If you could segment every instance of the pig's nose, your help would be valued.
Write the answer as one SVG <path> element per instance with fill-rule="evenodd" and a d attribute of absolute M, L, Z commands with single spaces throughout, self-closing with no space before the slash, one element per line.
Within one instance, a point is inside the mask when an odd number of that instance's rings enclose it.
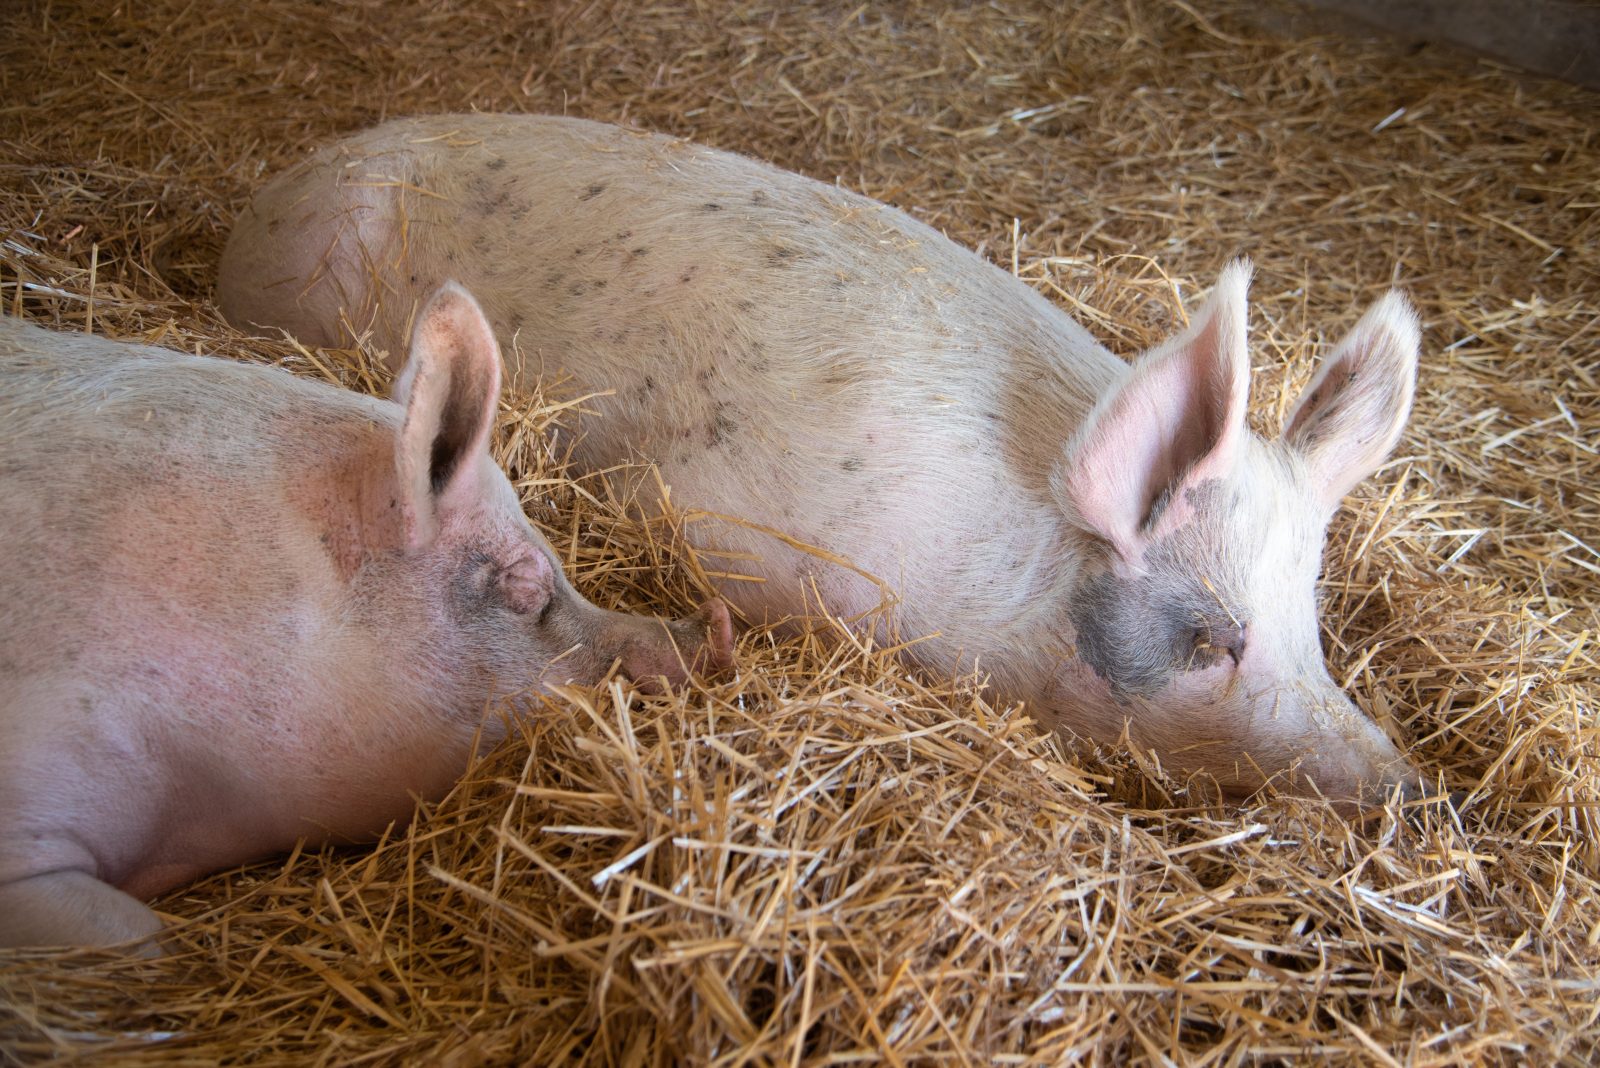
<path fill-rule="evenodd" d="M 734 642 L 731 617 L 726 604 L 719 598 L 713 597 L 702 604 L 694 618 L 703 626 L 704 640 L 696 656 L 694 670 L 705 672 L 725 671 L 733 666 L 733 646 Z"/>
<path fill-rule="evenodd" d="M 1363 777 L 1354 796 L 1357 806 L 1363 808 L 1382 807 L 1395 797 L 1397 791 L 1400 802 L 1406 806 L 1421 801 L 1431 802 L 1444 800 L 1443 796 L 1427 782 L 1412 763 L 1397 751 L 1391 758 L 1374 762 L 1373 772 Z"/>
<path fill-rule="evenodd" d="M 693 617 L 668 623 L 655 622 L 649 639 L 631 642 L 623 655 L 621 671 L 643 691 L 653 692 L 661 679 L 674 686 L 686 682 L 691 672 L 716 672 L 733 666 L 733 635 L 730 615 L 725 603 L 718 598 L 712 598 L 704 603 Z"/>
<path fill-rule="evenodd" d="M 1401 782 L 1400 787 L 1400 800 L 1407 815 L 1414 820 L 1420 820 L 1425 814 L 1432 813 L 1448 816 L 1446 810 L 1459 812 L 1470 795 L 1467 791 L 1446 789 L 1439 785 L 1419 776 L 1415 782 Z"/>

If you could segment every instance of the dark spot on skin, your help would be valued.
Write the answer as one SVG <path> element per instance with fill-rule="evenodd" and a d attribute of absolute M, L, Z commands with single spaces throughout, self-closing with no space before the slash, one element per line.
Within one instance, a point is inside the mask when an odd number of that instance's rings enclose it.
<path fill-rule="evenodd" d="M 418 280 L 418 276 L 414 274 L 409 276 L 410 283 L 416 284 Z"/>
<path fill-rule="evenodd" d="M 453 250 L 448 250 L 446 253 L 446 259 L 450 262 L 455 262 L 457 259 L 457 253 Z"/>
<path fill-rule="evenodd" d="M 507 161 L 503 158 L 497 157 L 487 162 L 486 167 L 488 170 L 495 171 L 501 170 L 507 166 Z"/>
<path fill-rule="evenodd" d="M 701 210 L 707 212 L 720 212 L 722 210 L 722 205 L 716 202 L 707 202 L 701 205 Z"/>
<path fill-rule="evenodd" d="M 744 312 L 750 312 L 754 310 L 755 306 L 754 302 L 747 299 L 740 299 L 735 305 L 737 310 Z"/>
<path fill-rule="evenodd" d="M 999 413 L 991 411 L 983 413 L 985 418 L 992 422 L 997 423 L 1001 422 L 1002 418 Z"/>
<path fill-rule="evenodd" d="M 771 249 L 766 258 L 766 265 L 777 268 L 784 268 L 792 266 L 799 257 L 799 250 L 791 247 L 782 246 Z"/>
<path fill-rule="evenodd" d="M 622 230 L 615 234 L 613 240 L 617 242 L 621 242 L 632 236 L 632 230 Z"/>
<path fill-rule="evenodd" d="M 468 191 L 471 195 L 474 208 L 480 215 L 489 216 L 501 210 L 506 204 L 510 196 L 509 187 L 502 187 L 498 193 L 494 193 L 492 184 L 484 175 L 480 174 L 470 178 L 467 184 Z"/>
<path fill-rule="evenodd" d="M 687 284 L 692 280 L 697 270 L 697 266 L 690 266 L 679 278 L 680 283 Z"/>
<path fill-rule="evenodd" d="M 586 246 L 578 246 L 573 249 L 572 254 L 574 258 L 580 257 L 586 254 L 587 250 Z"/>
<path fill-rule="evenodd" d="M 605 191 L 606 187 L 603 183 L 596 183 L 588 186 L 583 193 L 579 194 L 578 198 L 580 202 L 585 202 L 593 199 L 601 194 Z"/>
<path fill-rule="evenodd" d="M 646 255 L 649 251 L 648 247 L 641 246 L 631 250 L 631 255 L 637 257 Z"/>
<path fill-rule="evenodd" d="M 521 314 L 513 314 L 508 322 L 509 332 L 514 334 L 521 330 L 525 320 Z"/>
<path fill-rule="evenodd" d="M 544 288 L 554 288 L 560 284 L 564 277 L 563 271 L 556 269 L 548 272 L 544 280 Z"/>
<path fill-rule="evenodd" d="M 707 368 L 702 368 L 697 372 L 696 377 L 697 381 L 703 384 L 709 382 L 712 376 L 711 370 Z"/>
<path fill-rule="evenodd" d="M 834 372 L 822 377 L 822 383 L 829 385 L 843 385 L 850 381 L 850 376 L 843 372 Z"/>
<path fill-rule="evenodd" d="M 581 296 L 588 290 L 588 284 L 582 281 L 578 281 L 569 286 L 568 290 L 571 295 L 576 296 Z"/>
<path fill-rule="evenodd" d="M 643 381 L 643 391 L 647 393 L 651 392 L 655 389 L 656 383 L 653 376 L 646 375 Z"/>
<path fill-rule="evenodd" d="M 722 444 L 739 428 L 732 416 L 732 405 L 726 402 L 719 402 L 714 409 L 712 420 L 707 431 L 707 445 L 714 447 Z"/>
<path fill-rule="evenodd" d="M 841 466 L 842 470 L 852 472 L 861 470 L 864 461 L 857 457 L 850 457 L 842 461 Z"/>
<path fill-rule="evenodd" d="M 749 199 L 751 204 L 757 206 L 764 205 L 767 201 L 766 194 L 760 190 L 756 190 L 751 195 Z"/>

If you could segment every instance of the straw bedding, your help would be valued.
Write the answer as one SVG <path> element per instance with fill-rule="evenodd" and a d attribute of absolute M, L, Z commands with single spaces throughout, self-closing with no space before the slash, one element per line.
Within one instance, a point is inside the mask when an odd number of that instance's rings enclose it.
<path fill-rule="evenodd" d="M 324 139 L 395 114 L 475 108 L 576 114 L 694 136 L 903 205 L 1022 275 L 1128 356 L 1170 331 L 1227 257 L 1253 255 L 1254 419 L 1270 433 L 1317 356 L 1391 280 L 1406 284 L 1427 322 L 1417 411 L 1394 463 L 1357 493 L 1330 532 L 1324 622 L 1333 674 L 1406 740 L 1424 772 L 1465 796 L 1454 811 L 1380 812 L 1358 823 L 1292 798 L 1216 808 L 1140 754 L 1071 752 L 969 679 L 920 678 L 823 619 L 804 637 L 744 636 L 736 675 L 662 699 L 607 685 L 523 704 L 510 741 L 482 757 L 456 790 L 375 847 L 306 852 L 212 878 L 157 903 L 177 923 L 174 956 L 152 964 L 33 952 L 0 953 L 0 1063 L 91 1063 L 1116 1064 L 1590 1064 L 1600 1053 L 1600 777 L 1595 636 L 1600 632 L 1600 360 L 1600 96 L 1470 59 L 1361 40 L 1277 38 L 1237 2 L 804 3 L 739 0 L 84 2 L 13 1 L 0 10 L 0 291 L 5 315 L 290 367 L 372 391 L 386 387 L 368 351 L 312 351 L 231 331 L 209 301 L 228 222 L 264 177 Z M 549 452 L 548 424 L 582 418 L 559 383 L 522 382 L 506 396 L 497 448 L 583 592 L 604 605 L 675 614 L 705 592 L 675 524 L 642 525 Z"/>

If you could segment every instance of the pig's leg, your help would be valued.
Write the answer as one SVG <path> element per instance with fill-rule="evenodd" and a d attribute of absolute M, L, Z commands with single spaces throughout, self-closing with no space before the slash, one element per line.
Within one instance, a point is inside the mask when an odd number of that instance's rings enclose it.
<path fill-rule="evenodd" d="M 0 885 L 0 946 L 107 946 L 136 941 L 127 951 L 138 956 L 154 957 L 162 954 L 156 939 L 164 927 L 157 915 L 139 901 L 80 870 L 59 870 Z"/>

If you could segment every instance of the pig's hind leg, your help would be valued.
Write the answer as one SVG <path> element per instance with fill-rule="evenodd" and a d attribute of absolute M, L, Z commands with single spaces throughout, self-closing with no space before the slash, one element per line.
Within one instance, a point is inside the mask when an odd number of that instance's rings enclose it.
<path fill-rule="evenodd" d="M 126 947 L 130 954 L 148 957 L 161 956 L 162 950 L 157 939 L 164 926 L 154 912 L 132 897 L 80 870 L 57 870 L 0 885 L 0 948 L 27 946 L 105 947 L 137 942 Z"/>

